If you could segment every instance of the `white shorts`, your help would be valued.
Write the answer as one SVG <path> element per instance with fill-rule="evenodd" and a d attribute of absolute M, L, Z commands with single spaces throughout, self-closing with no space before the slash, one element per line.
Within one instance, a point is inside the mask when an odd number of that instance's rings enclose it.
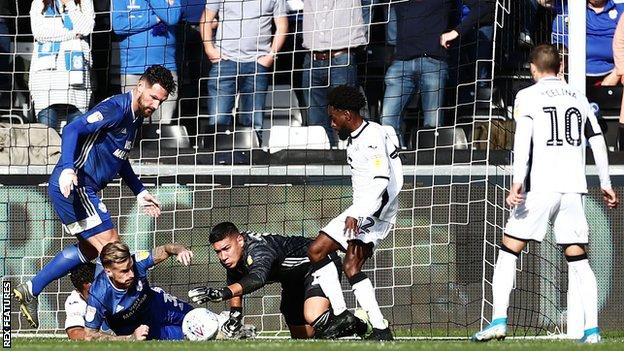
<path fill-rule="evenodd" d="M 536 193 L 528 192 L 524 202 L 513 209 L 505 229 L 505 234 L 511 237 L 527 241 L 531 240 L 541 242 L 544 238 L 547 231 L 549 222 L 552 223 L 557 244 L 588 244 L 588 226 L 584 209 L 584 194 L 574 193 Z"/>
<path fill-rule="evenodd" d="M 380 241 L 386 237 L 390 231 L 393 224 L 389 222 L 383 221 L 375 217 L 367 217 L 360 221 L 359 226 L 359 232 L 353 240 L 359 240 L 365 243 L 371 243 L 376 247 Z M 347 216 L 344 212 L 337 217 L 330 221 L 321 231 L 325 233 L 334 240 L 346 251 L 348 244 L 348 240 L 344 233 L 345 223 Z"/>

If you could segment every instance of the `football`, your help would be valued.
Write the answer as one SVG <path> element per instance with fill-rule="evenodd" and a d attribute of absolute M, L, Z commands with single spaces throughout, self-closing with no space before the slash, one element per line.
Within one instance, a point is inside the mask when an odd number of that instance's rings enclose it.
<path fill-rule="evenodd" d="M 196 308 L 185 315 L 182 325 L 183 333 L 188 340 L 195 341 L 202 341 L 214 339 L 219 329 L 220 324 L 218 315 L 205 308 Z"/>

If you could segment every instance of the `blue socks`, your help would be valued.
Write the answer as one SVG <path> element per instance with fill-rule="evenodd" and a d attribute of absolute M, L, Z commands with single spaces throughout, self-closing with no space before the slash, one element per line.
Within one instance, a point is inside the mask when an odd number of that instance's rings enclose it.
<path fill-rule="evenodd" d="M 66 247 L 59 253 L 47 264 L 36 275 L 31 281 L 32 285 L 32 294 L 37 297 L 45 287 L 53 281 L 66 275 L 72 269 L 82 263 L 88 262 L 87 261 L 78 248 L 78 244 L 74 244 Z"/>

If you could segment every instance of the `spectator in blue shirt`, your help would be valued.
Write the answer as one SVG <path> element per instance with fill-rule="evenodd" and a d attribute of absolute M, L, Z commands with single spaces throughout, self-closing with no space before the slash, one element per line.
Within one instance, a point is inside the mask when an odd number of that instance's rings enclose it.
<path fill-rule="evenodd" d="M 120 37 L 120 66 L 122 89 L 124 93 L 132 90 L 137 84 L 144 71 L 152 65 L 161 65 L 170 70 L 176 83 L 178 82 L 176 59 L 176 35 L 177 25 L 181 18 L 183 5 L 188 0 L 112 0 L 112 25 L 114 32 Z M 170 124 L 175 112 L 177 104 L 177 92 L 172 92 L 161 108 L 152 115 L 151 122 L 158 121 L 163 124 Z"/>
<path fill-rule="evenodd" d="M 612 44 L 615 31 L 619 19 L 624 10 L 624 1 L 620 0 L 587 0 L 586 23 L 586 74 L 595 84 L 604 85 L 616 85 L 619 80 L 615 72 L 614 67 Z M 558 14 L 553 22 L 552 40 L 553 44 L 561 44 L 567 47 L 568 39 L 568 26 L 569 24 L 567 2 L 562 6 L 556 2 L 555 7 Z"/>

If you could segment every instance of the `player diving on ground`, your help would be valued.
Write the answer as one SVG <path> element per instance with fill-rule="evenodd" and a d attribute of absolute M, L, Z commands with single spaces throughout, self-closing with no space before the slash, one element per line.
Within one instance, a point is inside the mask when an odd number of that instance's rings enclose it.
<path fill-rule="evenodd" d="M 335 338 L 357 334 L 363 336 L 369 329 L 367 323 L 355 317 L 351 324 L 343 324 L 342 329 L 330 328 L 332 324 L 329 301 L 318 284 L 309 273 L 310 265 L 307 254 L 311 239 L 300 236 L 286 236 L 271 234 L 261 234 L 250 232 L 240 232 L 234 224 L 229 222 L 223 222 L 215 225 L 210 234 L 209 240 L 227 274 L 227 286 L 221 288 L 199 287 L 189 291 L 189 296 L 193 302 L 201 304 L 209 301 L 216 302 L 229 300 L 231 309 L 230 320 L 222 326 L 222 332 L 228 336 L 236 333 L 242 326 L 242 296 L 257 290 L 269 283 L 279 282 L 282 287 L 280 310 L 290 330 L 291 338 Z M 336 253 L 329 253 L 328 260 L 340 270 L 340 261 Z"/>

